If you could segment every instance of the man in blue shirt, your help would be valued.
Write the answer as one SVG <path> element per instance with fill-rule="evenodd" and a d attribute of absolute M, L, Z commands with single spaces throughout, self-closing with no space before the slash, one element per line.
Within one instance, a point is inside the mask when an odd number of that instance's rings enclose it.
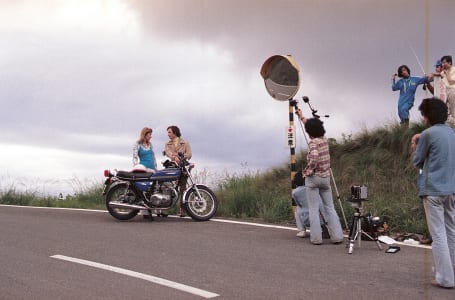
<path fill-rule="evenodd" d="M 392 91 L 400 90 L 400 94 L 398 102 L 398 114 L 401 121 L 400 123 L 404 125 L 408 125 L 409 121 L 409 110 L 413 107 L 414 103 L 415 93 L 418 85 L 428 83 L 432 80 L 432 76 L 426 77 L 410 77 L 410 71 L 409 66 L 403 65 L 398 68 L 398 77 L 402 78 L 396 82 L 397 73 L 392 76 Z"/>
<path fill-rule="evenodd" d="M 424 118 L 424 122 L 431 127 L 418 134 L 412 136 L 411 147 L 415 152 L 413 158 L 414 165 L 421 169 L 418 180 L 419 195 L 423 201 L 428 227 L 433 240 L 432 249 L 435 267 L 435 278 L 431 283 L 437 286 L 445 288 L 453 288 L 455 284 L 455 211 L 454 207 L 455 195 L 455 131 L 445 123 L 448 116 L 448 109 L 446 104 L 438 98 L 428 98 L 423 100 L 419 108 Z"/>

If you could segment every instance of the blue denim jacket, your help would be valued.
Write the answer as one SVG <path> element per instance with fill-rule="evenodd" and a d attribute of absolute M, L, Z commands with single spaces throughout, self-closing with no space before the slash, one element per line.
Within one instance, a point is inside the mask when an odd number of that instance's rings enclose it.
<path fill-rule="evenodd" d="M 419 196 L 447 196 L 455 193 L 455 132 L 452 128 L 445 124 L 436 124 L 422 132 L 417 144 L 416 151 L 413 160 L 414 165 L 422 169 L 418 179 Z"/>

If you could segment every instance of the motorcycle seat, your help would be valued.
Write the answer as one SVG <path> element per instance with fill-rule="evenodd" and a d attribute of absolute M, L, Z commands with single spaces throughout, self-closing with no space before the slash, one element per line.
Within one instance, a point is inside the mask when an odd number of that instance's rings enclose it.
<path fill-rule="evenodd" d="M 141 180 L 148 179 L 153 176 L 154 173 L 152 172 L 136 172 L 122 171 L 118 171 L 117 173 L 117 177 L 131 180 Z"/>

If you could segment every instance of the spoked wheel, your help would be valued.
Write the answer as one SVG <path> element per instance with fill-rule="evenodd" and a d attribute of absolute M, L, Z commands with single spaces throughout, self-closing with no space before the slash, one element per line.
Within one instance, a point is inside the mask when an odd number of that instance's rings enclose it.
<path fill-rule="evenodd" d="M 106 205 L 107 209 L 111 215 L 115 218 L 119 220 L 128 220 L 134 217 L 138 214 L 139 210 L 130 208 L 123 208 L 115 207 L 116 204 L 132 203 L 136 200 L 136 196 L 133 191 L 129 190 L 127 184 L 120 184 L 111 188 L 108 192 L 106 198 Z"/>
<path fill-rule="evenodd" d="M 191 188 L 186 194 L 184 207 L 188 215 L 193 219 L 199 221 L 204 221 L 208 220 L 214 216 L 217 210 L 218 205 L 218 201 L 215 195 L 211 189 L 206 186 L 202 185 L 196 185 Z"/>

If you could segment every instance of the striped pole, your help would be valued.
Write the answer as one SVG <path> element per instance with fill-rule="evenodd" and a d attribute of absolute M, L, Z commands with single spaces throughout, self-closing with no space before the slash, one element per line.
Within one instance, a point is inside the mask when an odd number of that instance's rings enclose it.
<path fill-rule="evenodd" d="M 295 140 L 295 136 L 294 115 L 294 106 L 292 103 L 293 99 L 289 99 L 289 119 L 288 140 L 288 144 L 290 148 L 290 166 L 291 174 L 290 172 L 291 180 L 291 192 L 293 188 L 293 186 L 292 182 L 296 173 L 296 169 Z M 296 204 L 293 198 L 291 196 L 291 203 L 294 214 L 295 213 L 296 205 Z M 291 132 L 290 132 L 292 129 L 292 136 L 290 136 Z M 291 194 L 292 196 L 292 191 Z"/>

